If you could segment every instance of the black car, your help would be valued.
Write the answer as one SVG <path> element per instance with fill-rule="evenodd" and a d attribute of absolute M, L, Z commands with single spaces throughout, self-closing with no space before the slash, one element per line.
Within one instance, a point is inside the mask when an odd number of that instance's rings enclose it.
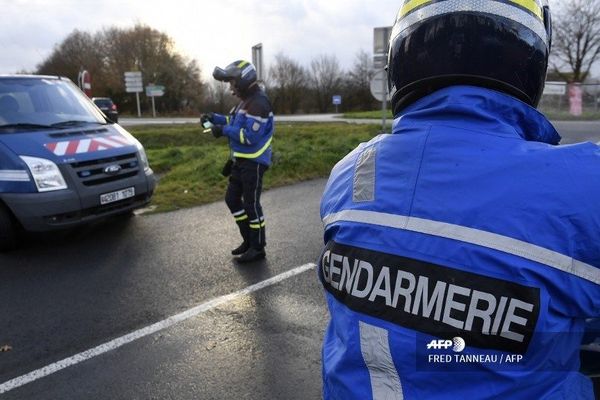
<path fill-rule="evenodd" d="M 113 103 L 112 99 L 105 97 L 95 97 L 91 99 L 101 111 L 112 121 L 116 123 L 118 122 L 118 113 L 117 106 Z"/>

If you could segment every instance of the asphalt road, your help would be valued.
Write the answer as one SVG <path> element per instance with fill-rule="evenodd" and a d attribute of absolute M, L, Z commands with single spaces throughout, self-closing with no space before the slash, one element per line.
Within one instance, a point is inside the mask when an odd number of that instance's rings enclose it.
<path fill-rule="evenodd" d="M 12 253 L 0 255 L 0 349 L 10 345 L 10 351 L 0 352 L 0 399 L 320 399 L 320 347 L 327 316 L 323 295 L 311 264 L 316 261 L 322 246 L 318 204 L 325 180 L 316 180 L 265 192 L 263 201 L 268 225 L 268 259 L 251 265 L 238 266 L 228 252 L 239 244 L 237 231 L 223 202 L 165 214 L 137 216 L 127 220 L 113 220 L 63 234 L 32 236 L 24 247 Z M 556 122 L 565 144 L 586 140 L 600 142 L 600 122 Z M 182 320 L 175 324 L 173 315 Z"/>
<path fill-rule="evenodd" d="M 321 225 L 318 214 L 318 204 L 325 180 L 318 180 L 264 192 L 264 207 L 268 225 L 268 260 L 239 267 L 227 253 L 239 244 L 237 231 L 224 204 L 220 203 L 165 214 L 135 217 L 127 221 L 112 221 L 60 236 L 34 238 L 25 248 L 0 256 L 0 346 L 9 345 L 13 350 L 0 353 L 0 385 L 23 375 L 153 324 L 179 313 L 304 265 L 303 272 L 246 295 L 241 295 L 173 326 L 1 394 L 2 399 L 309 399 L 320 398 L 320 345 L 326 318 L 324 299 L 313 268 L 305 264 L 316 262 L 321 246 Z"/>

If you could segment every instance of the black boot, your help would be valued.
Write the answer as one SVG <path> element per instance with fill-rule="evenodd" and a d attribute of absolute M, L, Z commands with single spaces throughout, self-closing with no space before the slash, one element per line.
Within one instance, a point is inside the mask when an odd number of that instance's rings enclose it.
<path fill-rule="evenodd" d="M 245 240 L 242 244 L 235 249 L 231 251 L 231 254 L 234 255 L 241 255 L 245 253 L 249 248 L 249 243 L 246 241 Z"/>
<path fill-rule="evenodd" d="M 245 253 L 249 249 L 250 245 L 250 229 L 249 224 L 247 219 L 236 222 L 243 240 L 242 244 L 235 249 L 231 251 L 231 255 L 240 255 Z"/>
<path fill-rule="evenodd" d="M 263 249 L 256 249 L 252 247 L 250 247 L 247 251 L 238 258 L 236 260 L 240 263 L 247 263 L 260 260 L 261 259 L 265 258 L 266 254 L 263 247 Z"/>
<path fill-rule="evenodd" d="M 264 232 L 265 234 L 264 227 L 260 227 L 254 228 L 251 226 L 249 226 L 249 249 L 236 260 L 241 263 L 246 263 L 259 260 L 265 258 L 266 254 L 264 249 L 266 242 Z"/>

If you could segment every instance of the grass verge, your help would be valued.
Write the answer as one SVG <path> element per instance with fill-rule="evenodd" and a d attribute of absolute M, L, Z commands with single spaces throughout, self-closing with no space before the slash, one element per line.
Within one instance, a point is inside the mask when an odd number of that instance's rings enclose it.
<path fill-rule="evenodd" d="M 230 156 L 226 139 L 215 139 L 209 134 L 203 134 L 199 125 L 188 124 L 186 125 L 154 126 L 142 126 L 127 128 L 131 133 L 139 139 L 146 149 L 151 166 L 160 179 L 152 203 L 156 207 L 155 212 L 170 211 L 212 202 L 223 198 L 228 181 L 220 173 L 223 165 Z M 369 140 L 379 132 L 380 127 L 376 125 L 364 125 L 341 123 L 277 123 L 273 143 L 273 166 L 265 173 L 264 188 L 266 189 L 320 177 L 326 177 L 335 163 L 362 142 Z"/>
<path fill-rule="evenodd" d="M 355 119 L 382 119 L 382 110 L 375 110 L 373 111 L 350 112 L 342 114 L 344 118 Z M 393 119 L 393 116 L 391 110 L 387 110 L 386 117 L 389 120 Z"/>

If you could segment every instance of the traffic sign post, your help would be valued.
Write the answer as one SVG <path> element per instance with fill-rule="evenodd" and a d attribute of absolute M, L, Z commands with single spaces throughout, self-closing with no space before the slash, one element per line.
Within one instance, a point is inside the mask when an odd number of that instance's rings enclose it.
<path fill-rule="evenodd" d="M 377 100 L 382 101 L 382 131 L 385 131 L 386 127 L 387 102 L 389 99 L 389 95 L 387 87 L 387 78 L 385 68 L 387 63 L 389 43 L 392 27 L 380 27 L 374 29 L 373 65 L 376 72 L 371 82 L 370 88 L 373 95 Z"/>
<path fill-rule="evenodd" d="M 153 118 L 154 117 L 156 117 L 155 104 L 155 97 L 159 97 L 164 95 L 164 91 L 165 87 L 164 86 L 156 85 L 150 85 L 146 86 L 146 96 L 151 97 L 152 101 Z"/>
<path fill-rule="evenodd" d="M 386 124 L 387 102 L 390 98 L 387 83 L 387 76 L 386 71 L 380 70 L 374 74 L 370 82 L 370 89 L 371 93 L 375 99 L 382 102 L 382 129 L 385 130 Z"/>
<path fill-rule="evenodd" d="M 78 84 L 81 90 L 90 98 L 92 97 L 91 75 L 90 74 L 87 70 L 83 69 L 81 69 L 78 75 Z"/>
<path fill-rule="evenodd" d="M 138 113 L 138 117 L 141 117 L 141 110 L 140 106 L 139 93 L 143 91 L 142 73 L 139 71 L 130 71 L 124 73 L 124 77 L 126 88 L 126 92 L 131 93 L 136 93 L 137 109 Z"/>
<path fill-rule="evenodd" d="M 342 104 L 342 99 L 341 95 L 333 95 L 332 98 L 332 104 L 335 105 L 335 109 L 336 115 L 338 112 L 338 106 Z"/>
<path fill-rule="evenodd" d="M 263 50 L 262 43 L 258 43 L 258 44 L 252 47 L 252 62 L 256 69 L 258 83 L 262 83 L 264 81 L 263 62 Z"/>

